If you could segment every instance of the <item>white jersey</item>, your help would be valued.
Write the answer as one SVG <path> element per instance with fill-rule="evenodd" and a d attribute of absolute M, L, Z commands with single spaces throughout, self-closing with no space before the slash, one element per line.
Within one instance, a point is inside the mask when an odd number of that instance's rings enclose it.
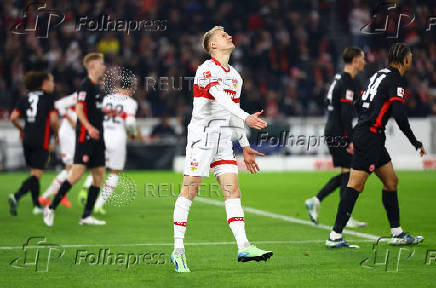
<path fill-rule="evenodd" d="M 72 94 L 73 95 L 66 96 L 59 100 L 55 102 L 55 107 L 59 112 L 60 116 L 64 118 L 63 119 L 59 129 L 60 147 L 61 157 L 65 165 L 69 165 L 73 164 L 73 161 L 75 149 L 76 135 L 75 130 L 69 121 L 65 117 L 67 114 L 75 123 L 77 120 L 77 115 L 75 111 L 77 100 L 76 93 Z"/>
<path fill-rule="evenodd" d="M 104 137 L 106 149 L 106 166 L 111 169 L 119 170 L 123 170 L 125 162 L 127 138 L 126 130 L 135 135 L 136 129 L 135 117 L 137 109 L 137 103 L 133 98 L 120 94 L 112 94 L 106 96 L 103 100 L 103 109 L 105 112 L 114 111 L 118 111 L 113 117 L 106 115 L 103 123 L 104 129 Z"/>
<path fill-rule="evenodd" d="M 129 127 L 135 126 L 135 117 L 138 105 L 136 101 L 132 98 L 125 95 L 119 94 L 113 94 L 105 96 L 103 100 L 103 111 L 117 111 L 116 115 L 112 117 L 106 115 L 104 121 L 104 131 L 106 134 L 106 131 L 111 134 L 117 133 L 121 136 L 126 134 L 126 130 L 130 129 Z M 112 140 L 108 139 L 109 143 Z M 134 133 L 134 130 L 130 131 Z"/>
<path fill-rule="evenodd" d="M 242 85 L 243 81 L 239 73 L 231 66 L 227 69 L 222 66 L 219 62 L 212 58 L 212 59 L 205 61 L 202 65 L 198 67 L 194 80 L 193 95 L 194 96 L 193 105 L 192 117 L 189 125 L 189 129 L 201 130 L 207 127 L 211 129 L 220 127 L 229 126 L 232 114 L 220 104 L 216 101 L 215 97 L 210 94 L 209 89 L 215 87 L 224 92 L 228 97 L 230 99 L 239 106 Z M 230 130 L 225 128 L 222 132 L 225 133 L 224 130 Z"/>
<path fill-rule="evenodd" d="M 60 116 L 64 118 L 63 119 L 59 129 L 59 132 L 61 136 L 71 135 L 75 138 L 75 130 L 67 119 L 65 119 L 65 116 L 69 116 L 75 123 L 77 120 L 77 115 L 75 111 L 77 100 L 76 93 L 73 93 L 73 94 L 66 96 L 55 102 L 55 107 L 59 112 Z"/>

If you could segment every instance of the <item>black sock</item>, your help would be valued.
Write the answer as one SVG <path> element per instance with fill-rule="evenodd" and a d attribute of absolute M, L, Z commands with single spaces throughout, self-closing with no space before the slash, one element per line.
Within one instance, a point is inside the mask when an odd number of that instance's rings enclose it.
<path fill-rule="evenodd" d="M 327 196 L 333 192 L 340 186 L 341 182 L 341 174 L 340 174 L 331 178 L 327 184 L 322 188 L 316 196 L 318 198 L 320 202 Z"/>
<path fill-rule="evenodd" d="M 40 192 L 40 186 L 39 179 L 35 176 L 31 176 L 30 189 L 32 198 L 33 206 L 41 208 L 41 206 L 38 200 L 38 199 Z"/>
<path fill-rule="evenodd" d="M 341 183 L 340 194 L 340 198 L 341 200 L 344 196 L 347 186 L 350 174 L 350 172 L 346 172 L 341 174 Z"/>
<path fill-rule="evenodd" d="M 71 188 L 73 186 L 67 181 L 69 180 L 65 180 L 61 185 L 58 192 L 55 196 L 52 203 L 50 204 L 49 208 L 52 209 L 56 209 L 59 204 L 61 200 L 65 195 Z"/>
<path fill-rule="evenodd" d="M 333 230 L 337 233 L 342 233 L 342 231 L 346 225 L 351 215 L 356 201 L 359 196 L 359 192 L 354 189 L 350 187 L 347 187 L 342 199 L 340 201 L 337 212 L 335 226 L 334 224 Z"/>
<path fill-rule="evenodd" d="M 33 176 L 29 176 L 25 181 L 23 181 L 21 186 L 18 191 L 14 194 L 14 196 L 16 200 L 17 201 L 30 190 L 32 179 Z"/>
<path fill-rule="evenodd" d="M 85 218 L 91 215 L 97 198 L 101 188 L 90 185 L 88 192 L 88 196 L 84 211 L 82 217 L 83 218 Z"/>
<path fill-rule="evenodd" d="M 399 205 L 397 191 L 392 191 L 382 190 L 382 200 L 387 213 L 387 216 L 390 223 L 390 227 L 392 228 L 396 228 L 400 227 Z"/>

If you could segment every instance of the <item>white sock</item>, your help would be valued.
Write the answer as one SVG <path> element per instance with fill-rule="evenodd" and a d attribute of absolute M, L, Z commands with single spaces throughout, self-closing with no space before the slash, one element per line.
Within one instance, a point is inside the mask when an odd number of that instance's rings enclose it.
<path fill-rule="evenodd" d="M 396 236 L 402 233 L 403 233 L 403 231 L 401 227 L 396 227 L 398 228 L 391 228 L 391 231 L 392 235 Z"/>
<path fill-rule="evenodd" d="M 95 207 L 97 208 L 102 208 L 106 201 L 112 194 L 117 185 L 119 177 L 118 175 L 114 173 L 110 173 L 107 179 L 106 180 L 101 193 L 96 202 Z"/>
<path fill-rule="evenodd" d="M 342 238 L 342 234 L 340 233 L 338 233 L 332 230 L 330 233 L 330 240 L 336 240 Z"/>
<path fill-rule="evenodd" d="M 174 248 L 175 252 L 184 253 L 184 237 L 186 230 L 187 221 L 190 207 L 192 203 L 192 201 L 186 198 L 179 196 L 175 203 L 173 218 L 174 222 Z"/>
<path fill-rule="evenodd" d="M 93 179 L 92 175 L 88 175 L 83 185 L 83 188 L 89 188 L 91 185 L 93 181 Z"/>
<path fill-rule="evenodd" d="M 314 196 L 312 199 L 319 205 L 320 205 L 320 200 L 316 197 L 318 196 Z"/>
<path fill-rule="evenodd" d="M 225 201 L 225 205 L 227 216 L 227 221 L 232 231 L 234 236 L 237 243 L 238 249 L 239 251 L 243 249 L 248 247 L 250 244 L 246 236 L 245 230 L 244 213 L 242 209 L 240 197 L 235 199 L 229 199 Z"/>
<path fill-rule="evenodd" d="M 62 170 L 55 178 L 47 189 L 42 195 L 43 198 L 48 198 L 57 193 L 62 183 L 67 179 L 68 173 L 66 170 Z"/>

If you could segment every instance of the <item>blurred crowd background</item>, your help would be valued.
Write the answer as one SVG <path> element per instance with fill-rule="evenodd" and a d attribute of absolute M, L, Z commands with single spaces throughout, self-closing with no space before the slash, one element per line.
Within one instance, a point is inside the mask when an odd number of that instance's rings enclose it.
<path fill-rule="evenodd" d="M 46 9 L 52 9 L 64 15 L 65 21 L 56 27 L 51 27 L 47 38 L 37 38 L 34 33 L 19 35 L 12 33 L 11 27 L 23 20 L 34 24 L 35 17 L 28 13 L 27 17 L 22 16 L 28 1 L 1 0 L 0 5 L 1 22 L 0 35 L 0 117 L 5 119 L 15 103 L 25 93 L 23 82 L 25 71 L 50 69 L 56 80 L 55 98 L 75 92 L 85 74 L 81 62 L 82 56 L 92 51 L 104 53 L 108 66 L 122 66 L 131 70 L 138 76 L 139 84 L 135 96 L 139 104 L 138 117 L 179 117 L 187 120 L 190 116 L 192 101 L 192 79 L 198 66 L 209 57 L 201 49 L 201 36 L 214 25 L 222 25 L 232 36 L 237 47 L 233 53 L 231 63 L 241 74 L 244 80 L 241 105 L 250 113 L 264 109 L 268 118 L 320 116 L 324 114 L 324 98 L 334 74 L 342 69 L 341 54 L 345 46 L 354 45 L 365 50 L 367 66 L 359 78 L 363 90 L 369 75 L 386 64 L 388 47 L 394 42 L 402 41 L 411 45 L 414 55 L 413 69 L 408 73 L 407 106 L 409 116 L 426 117 L 436 112 L 436 24 L 431 31 L 426 31 L 430 16 L 436 17 L 436 1 L 413 0 L 403 1 L 399 0 L 395 9 L 391 9 L 386 33 L 374 34 L 375 28 L 382 27 L 386 17 L 387 6 L 378 1 L 338 0 L 255 0 L 233 1 L 211 0 L 113 0 L 77 1 L 38 1 L 46 4 Z M 109 15 L 111 19 L 159 21 L 154 23 L 160 27 L 127 32 L 95 31 L 82 27 L 80 31 L 76 31 L 80 16 L 98 20 L 103 15 Z M 405 27 L 410 21 L 408 17 L 403 17 L 397 38 L 398 17 L 401 13 L 415 17 L 414 21 Z M 48 13 L 41 13 L 39 21 L 48 20 Z M 371 23 L 366 29 L 369 34 L 361 33 L 362 27 Z"/>

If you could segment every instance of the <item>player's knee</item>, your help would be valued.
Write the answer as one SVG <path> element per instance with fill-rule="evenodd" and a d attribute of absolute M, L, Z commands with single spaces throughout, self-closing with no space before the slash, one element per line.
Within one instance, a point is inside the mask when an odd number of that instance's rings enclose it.
<path fill-rule="evenodd" d="M 398 184 L 399 180 L 397 176 L 395 175 L 394 177 L 390 177 L 392 178 L 388 181 L 387 185 L 386 185 L 389 191 L 396 191 L 397 189 Z"/>

